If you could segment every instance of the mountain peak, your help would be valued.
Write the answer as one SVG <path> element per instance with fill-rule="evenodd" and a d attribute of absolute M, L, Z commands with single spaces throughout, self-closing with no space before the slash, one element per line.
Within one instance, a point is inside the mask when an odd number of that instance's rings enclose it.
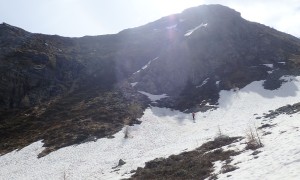
<path fill-rule="evenodd" d="M 201 5 L 196 7 L 192 7 L 185 10 L 181 13 L 186 13 L 191 12 L 189 13 L 202 12 L 200 11 L 207 13 L 214 14 L 212 13 L 218 14 L 216 13 L 230 14 L 238 16 L 242 15 L 237 11 L 233 9 L 226 6 L 225 6 L 218 4 L 211 4 L 209 5 Z"/>

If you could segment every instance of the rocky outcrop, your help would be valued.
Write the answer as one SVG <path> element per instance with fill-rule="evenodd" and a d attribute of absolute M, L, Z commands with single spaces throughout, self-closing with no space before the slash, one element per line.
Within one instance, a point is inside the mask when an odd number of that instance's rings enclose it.
<path fill-rule="evenodd" d="M 134 88 L 156 94 L 161 94 L 165 93 L 170 95 L 174 98 L 172 106 L 182 110 L 198 104 L 204 100 L 210 99 L 211 103 L 216 103 L 217 95 L 219 90 L 237 87 L 241 88 L 253 81 L 267 79 L 277 79 L 281 78 L 274 74 L 278 72 L 269 73 L 276 68 L 286 68 L 291 74 L 291 69 L 295 67 L 292 59 L 300 54 L 300 41 L 296 38 L 260 24 L 247 21 L 241 17 L 239 13 L 231 9 L 216 5 L 217 6 L 203 6 L 189 9 L 180 14 L 173 16 L 172 20 L 176 22 L 176 27 L 167 30 L 173 36 L 169 43 L 165 46 L 165 50 L 159 54 L 159 58 L 151 63 L 147 68 L 133 76 L 132 82 L 139 82 Z M 197 102 L 186 105 L 183 101 L 192 93 L 191 99 L 198 97 Z M 278 88 L 279 84 L 269 88 Z M 269 68 L 269 64 L 274 65 L 274 68 Z M 282 66 L 284 62 L 285 67 Z"/>
<path fill-rule="evenodd" d="M 96 41 L 89 41 L 89 37 L 84 37 L 79 39 L 28 33 L 22 29 L 5 24 L 1 24 L 0 29 L 0 72 L 1 76 L 0 87 L 0 154 L 17 148 L 21 148 L 33 142 L 43 139 L 47 148 L 40 156 L 62 147 L 87 141 L 90 137 L 100 138 L 108 136 L 120 130 L 126 124 L 140 123 L 136 119 L 141 116 L 143 111 L 148 103 L 147 98 L 139 94 L 124 80 L 126 76 L 120 78 L 121 74 L 127 71 L 122 71 L 118 74 L 116 69 L 124 69 L 120 59 L 115 59 L 116 48 L 119 42 L 109 37 L 102 36 L 91 38 Z M 101 49 L 99 46 L 107 45 L 106 42 L 111 42 L 115 47 L 106 47 Z M 135 67 L 129 63 L 133 60 L 127 60 L 131 67 Z"/>
<path fill-rule="evenodd" d="M 291 115 L 299 112 L 300 110 L 300 103 L 296 103 L 292 105 L 290 105 L 290 104 L 279 108 L 275 110 L 271 110 L 267 113 L 265 113 L 263 117 L 267 119 L 273 119 L 282 114 L 284 114 Z"/>

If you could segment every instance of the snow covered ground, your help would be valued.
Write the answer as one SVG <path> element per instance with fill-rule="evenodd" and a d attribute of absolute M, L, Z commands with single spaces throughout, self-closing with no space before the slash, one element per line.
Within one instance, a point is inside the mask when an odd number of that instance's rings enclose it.
<path fill-rule="evenodd" d="M 168 97 L 167 94 L 155 95 L 142 91 L 137 91 L 140 93 L 145 95 L 153 102 L 155 102 L 161 99 Z"/>
<path fill-rule="evenodd" d="M 159 58 L 160 57 L 157 57 L 153 59 L 149 61 L 147 61 L 149 62 L 140 69 L 134 73 L 132 74 L 136 74 L 142 71 L 143 69 L 144 71 L 147 67 L 148 69 L 148 67 L 151 63 Z"/>
<path fill-rule="evenodd" d="M 202 83 L 201 85 L 196 86 L 196 88 L 199 88 L 206 84 L 208 82 L 209 78 L 206 78 Z M 217 82 L 216 83 L 217 85 Z"/>
<path fill-rule="evenodd" d="M 130 177 L 130 171 L 143 166 L 145 162 L 160 157 L 165 157 L 194 149 L 205 142 L 214 138 L 220 128 L 224 134 L 231 136 L 245 136 L 248 127 L 254 124 L 259 127 L 264 119 L 256 119 L 257 116 L 261 116 L 270 110 L 274 110 L 285 105 L 300 102 L 300 77 L 295 77 L 284 83 L 280 89 L 272 91 L 263 89 L 262 85 L 263 81 L 256 81 L 237 91 L 220 91 L 219 109 L 196 114 L 196 123 L 193 123 L 191 115 L 165 108 L 152 107 L 145 110 L 141 125 L 129 126 L 129 138 L 124 139 L 124 129 L 114 135 L 113 139 L 102 138 L 96 141 L 60 149 L 38 160 L 37 155 L 44 149 L 41 141 L 36 142 L 18 151 L 14 151 L 0 157 L 0 180 L 23 179 L 118 179 Z M 224 179 L 300 179 L 300 114 L 295 114 L 291 116 L 281 115 L 271 121 L 278 124 L 271 129 L 267 129 L 272 133 L 262 137 L 262 141 L 265 146 L 258 150 L 263 151 L 255 157 L 250 154 L 254 151 L 248 150 L 237 156 L 233 157 L 231 164 L 235 164 L 240 168 L 227 174 L 221 174 L 217 177 Z M 120 158 L 127 163 L 117 168 L 113 169 L 118 163 Z M 237 144 L 235 148 L 240 149 L 243 145 Z M 215 167 L 219 167 L 221 162 L 217 162 Z"/>
<path fill-rule="evenodd" d="M 262 137 L 264 147 L 257 150 L 262 151 L 257 155 L 250 155 L 254 152 L 250 150 L 244 152 L 237 156 L 233 157 L 232 165 L 236 164 L 238 169 L 232 172 L 225 174 L 220 174 L 218 179 L 250 179 L 279 180 L 286 179 L 293 180 L 300 179 L 300 124 L 299 120 L 300 116 L 298 114 L 291 117 L 288 115 L 282 115 L 271 122 L 277 125 L 271 128 L 266 128 L 266 131 L 272 133 Z M 238 148 L 244 145 L 238 145 L 234 148 Z M 228 175 L 232 175 L 229 178 Z"/>
<path fill-rule="evenodd" d="M 200 25 L 194 28 L 187 31 L 184 36 L 189 36 L 194 32 L 200 28 L 204 27 L 208 27 L 206 26 L 209 24 L 205 23 L 206 24 L 202 23 Z"/>

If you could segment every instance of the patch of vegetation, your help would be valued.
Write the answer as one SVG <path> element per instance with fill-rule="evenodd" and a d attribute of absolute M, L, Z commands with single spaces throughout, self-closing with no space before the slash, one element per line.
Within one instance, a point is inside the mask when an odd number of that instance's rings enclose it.
<path fill-rule="evenodd" d="M 264 116 L 264 118 L 266 118 L 273 119 L 281 114 L 287 114 L 289 115 L 297 113 L 300 111 L 300 103 L 296 103 L 291 105 L 290 104 L 279 108 L 275 110 L 270 110 L 268 114 L 267 112 Z"/>
<path fill-rule="evenodd" d="M 158 158 L 151 161 L 147 162 L 144 168 L 139 167 L 134 175 L 129 179 L 204 179 L 214 175 L 210 174 L 213 172 L 213 162 L 218 161 L 224 161 L 230 159 L 230 157 L 238 154 L 238 152 L 232 151 L 224 151 L 221 147 L 228 145 L 232 143 L 237 140 L 241 140 L 241 137 L 228 137 L 224 136 L 211 141 L 205 143 L 194 151 L 184 152 L 178 155 L 172 155 L 167 158 Z M 237 167 L 235 167 L 228 165 L 223 167 L 225 173 L 233 170 Z"/>
<path fill-rule="evenodd" d="M 121 130 L 124 125 L 131 125 L 137 122 L 136 118 L 141 117 L 146 106 L 144 102 L 144 96 L 138 94 L 132 97 L 132 92 L 122 89 L 117 89 L 103 90 L 91 87 L 89 90 L 79 90 L 67 95 L 60 97 L 55 100 L 27 110 L 12 117 L 6 119 L 0 126 L 0 153 L 6 153 L 13 150 L 22 148 L 34 142 L 42 139 L 46 148 L 38 157 L 41 157 L 59 148 L 94 140 L 100 138 L 107 137 Z M 127 94 L 129 98 L 124 95 Z"/>
<path fill-rule="evenodd" d="M 262 144 L 261 138 L 258 132 L 258 128 L 254 127 L 250 127 L 249 125 L 248 131 L 246 133 L 246 144 L 247 144 L 245 148 L 246 150 L 248 149 L 255 150 L 259 148 L 263 147 L 263 142 Z"/>
<path fill-rule="evenodd" d="M 235 171 L 233 170 L 239 169 L 237 167 L 229 164 L 225 164 L 227 165 L 222 166 L 221 171 L 222 174 L 224 174 L 228 172 Z"/>

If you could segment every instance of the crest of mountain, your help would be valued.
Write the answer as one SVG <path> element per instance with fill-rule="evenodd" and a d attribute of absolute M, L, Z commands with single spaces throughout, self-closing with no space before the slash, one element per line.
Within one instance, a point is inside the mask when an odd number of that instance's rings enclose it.
<path fill-rule="evenodd" d="M 71 38 L 54 35 L 33 34 L 22 29 L 4 23 L 0 25 L 0 72 L 1 76 L 0 87 L 0 152 L 5 153 L 17 148 L 21 148 L 43 138 L 46 148 L 41 156 L 62 147 L 104 137 L 108 137 L 122 128 L 126 124 L 138 123 L 137 119 L 148 105 L 167 107 L 187 112 L 205 110 L 209 108 L 206 103 L 213 104 L 217 103 L 219 90 L 241 88 L 254 81 L 265 80 L 264 86 L 268 89 L 275 89 L 280 87 L 282 82 L 280 78 L 284 75 L 298 75 L 300 58 L 300 40 L 294 37 L 258 23 L 250 22 L 242 18 L 240 14 L 234 10 L 220 5 L 205 5 L 185 10 L 181 13 L 165 17 L 140 27 L 124 30 L 117 34 Z M 150 101 L 150 95 L 158 95 L 164 94 L 163 98 Z"/>

